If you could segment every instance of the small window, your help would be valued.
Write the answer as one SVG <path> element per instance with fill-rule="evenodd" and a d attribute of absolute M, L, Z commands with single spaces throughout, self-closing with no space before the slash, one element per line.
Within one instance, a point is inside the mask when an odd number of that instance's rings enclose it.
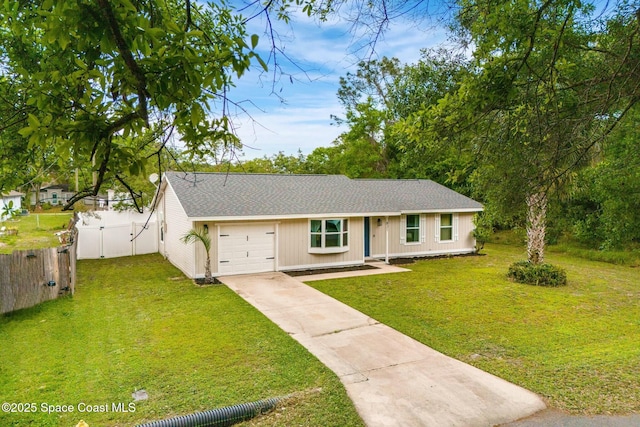
<path fill-rule="evenodd" d="M 344 219 L 343 222 L 342 244 L 343 248 L 344 247 L 348 246 L 348 219 Z"/>
<path fill-rule="evenodd" d="M 348 250 L 348 219 L 326 219 L 324 220 L 310 220 L 310 253 L 328 253 L 343 252 Z"/>
<path fill-rule="evenodd" d="M 420 215 L 406 215 L 406 243 L 415 243 L 420 242 Z"/>
<path fill-rule="evenodd" d="M 325 220 L 326 227 L 325 228 L 325 247 L 340 247 L 342 240 L 342 220 Z"/>
<path fill-rule="evenodd" d="M 310 246 L 313 248 L 322 248 L 322 221 L 318 220 L 311 220 L 310 228 L 311 236 L 310 235 L 311 241 Z"/>
<path fill-rule="evenodd" d="M 442 214 L 440 217 L 440 241 L 453 241 L 453 214 Z"/>
<path fill-rule="evenodd" d="M 160 232 L 160 242 L 163 243 L 164 243 L 164 235 L 165 229 L 164 218 L 164 214 L 161 210 L 159 213 L 159 214 Z"/>

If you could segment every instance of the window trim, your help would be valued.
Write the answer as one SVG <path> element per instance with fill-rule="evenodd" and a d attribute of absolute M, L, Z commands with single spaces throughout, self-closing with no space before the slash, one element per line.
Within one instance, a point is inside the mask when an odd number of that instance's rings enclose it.
<path fill-rule="evenodd" d="M 402 214 L 400 217 L 400 244 L 404 246 L 423 245 L 426 241 L 426 232 L 427 226 L 426 215 L 423 213 L 410 213 L 408 214 Z M 411 229 L 417 230 L 418 234 L 417 235 L 418 241 L 408 242 L 407 237 L 408 224 L 407 217 L 411 215 L 418 216 L 418 227 L 411 227 Z"/>
<path fill-rule="evenodd" d="M 405 232 L 404 234 L 405 238 L 405 245 L 418 245 L 421 243 L 422 227 L 421 214 L 405 214 L 404 228 Z M 416 230 L 418 231 L 416 236 L 417 240 L 413 241 L 408 241 L 407 237 L 409 229 Z M 409 223 L 408 218 L 411 216 L 417 217 L 417 227 L 409 227 Z"/>
<path fill-rule="evenodd" d="M 458 241 L 458 214 L 454 212 L 447 213 L 436 214 L 435 221 L 436 225 L 435 236 L 435 241 L 438 243 L 452 243 Z M 451 229 L 451 239 L 444 240 L 441 238 L 443 229 Z M 442 217 L 445 215 L 449 215 L 451 218 L 451 224 L 443 226 L 442 223 Z"/>
<path fill-rule="evenodd" d="M 349 218 L 314 218 L 308 220 L 308 225 L 307 229 L 308 235 L 308 253 L 317 254 L 328 254 L 343 253 L 349 251 L 349 245 L 350 241 L 349 236 Z M 326 228 L 327 221 L 340 221 L 340 231 L 327 233 Z M 326 247 L 326 238 L 327 234 L 332 235 L 339 235 L 339 246 L 334 246 Z M 311 227 L 312 221 L 320 221 L 321 225 L 319 232 L 313 232 Z M 317 236 L 321 236 L 321 246 L 317 247 L 312 247 L 313 236 Z M 344 243 L 346 238 L 346 246 Z"/>

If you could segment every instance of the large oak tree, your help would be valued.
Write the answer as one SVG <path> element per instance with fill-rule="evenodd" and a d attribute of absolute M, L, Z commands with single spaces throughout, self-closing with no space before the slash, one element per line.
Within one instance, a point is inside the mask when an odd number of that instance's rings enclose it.
<path fill-rule="evenodd" d="M 593 6 L 572 0 L 512 1 L 462 0 L 457 17 L 457 36 L 473 51 L 472 66 L 457 90 L 401 123 L 409 140 L 417 147 L 442 142 L 446 144 L 456 143 L 465 151 L 473 155 L 478 167 L 474 173 L 474 183 L 494 210 L 504 216 L 522 213 L 526 219 L 528 259 L 533 263 L 543 263 L 547 217 L 550 202 L 566 191 L 576 172 L 589 165 L 610 133 L 640 99 L 640 76 L 636 58 L 640 57 L 639 8 L 624 4 L 606 14 L 597 14 Z"/>

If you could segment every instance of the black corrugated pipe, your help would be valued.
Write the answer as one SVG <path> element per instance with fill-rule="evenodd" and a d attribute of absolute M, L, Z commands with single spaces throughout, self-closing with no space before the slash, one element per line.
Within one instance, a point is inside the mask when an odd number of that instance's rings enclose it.
<path fill-rule="evenodd" d="M 191 414 L 147 423 L 138 425 L 138 427 L 217 427 L 230 426 L 268 412 L 273 409 L 284 398 L 270 398 L 263 400 L 235 405 Z"/>

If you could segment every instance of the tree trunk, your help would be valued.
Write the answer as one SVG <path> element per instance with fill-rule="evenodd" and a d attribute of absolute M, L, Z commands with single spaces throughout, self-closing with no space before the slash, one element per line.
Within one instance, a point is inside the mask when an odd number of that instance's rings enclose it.
<path fill-rule="evenodd" d="M 547 197 L 545 193 L 540 192 L 531 195 L 527 197 L 527 251 L 528 261 L 533 264 L 540 264 L 544 262 L 544 256 L 546 225 L 547 203 Z"/>
<path fill-rule="evenodd" d="M 40 194 L 41 187 L 41 183 L 33 183 L 32 186 L 35 196 L 34 211 L 36 211 L 41 207 Z"/>
<path fill-rule="evenodd" d="M 208 283 L 212 283 L 212 279 L 211 266 L 210 257 L 208 252 L 207 250 L 207 255 L 205 267 L 205 282 Z"/>

